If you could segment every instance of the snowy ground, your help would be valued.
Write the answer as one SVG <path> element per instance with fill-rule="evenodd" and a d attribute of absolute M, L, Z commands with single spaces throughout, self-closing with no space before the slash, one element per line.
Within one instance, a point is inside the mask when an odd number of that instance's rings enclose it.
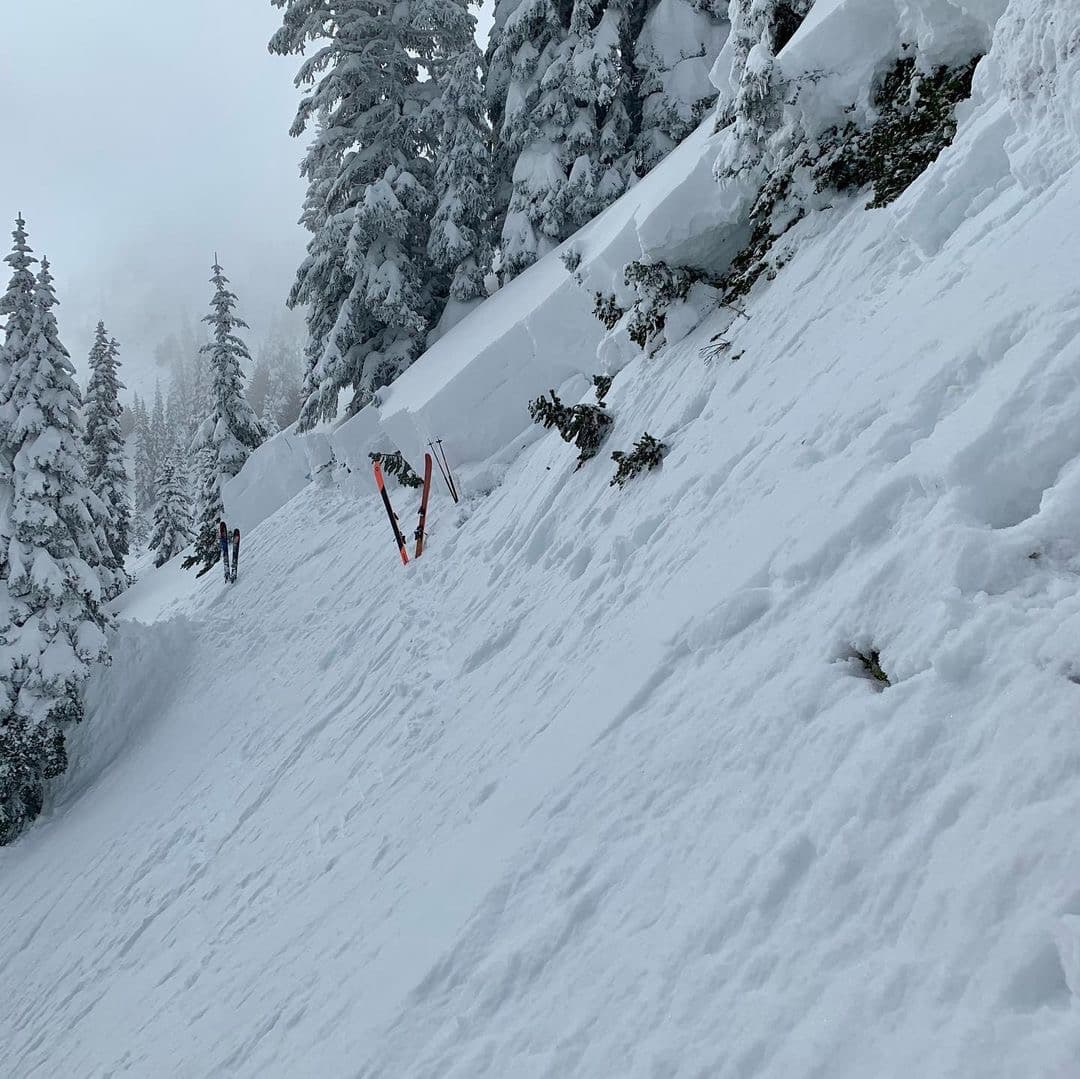
<path fill-rule="evenodd" d="M 1064 1077 L 1080 1074 L 1080 297 L 1080 173 L 1063 158 L 1047 182 L 1022 187 L 1006 156 L 1031 150 L 994 102 L 973 110 L 953 152 L 892 212 L 843 209 L 803 223 L 801 253 L 751 304 L 728 359 L 706 367 L 699 352 L 726 317 L 618 375 L 608 401 L 618 423 L 607 449 L 626 448 L 646 429 L 672 446 L 663 468 L 618 492 L 605 457 L 574 473 L 572 450 L 548 433 L 498 469 L 463 470 L 470 497 L 461 508 L 435 492 L 428 554 L 403 570 L 367 476 L 327 472 L 246 534 L 238 584 L 166 570 L 147 576 L 124 601 L 114 666 L 95 681 L 70 783 L 46 819 L 1 856 L 3 1076 L 375 1076 Z M 875 647 L 893 684 L 881 691 L 848 656 Z M 413 494 L 393 492 L 403 521 L 411 523 Z"/>

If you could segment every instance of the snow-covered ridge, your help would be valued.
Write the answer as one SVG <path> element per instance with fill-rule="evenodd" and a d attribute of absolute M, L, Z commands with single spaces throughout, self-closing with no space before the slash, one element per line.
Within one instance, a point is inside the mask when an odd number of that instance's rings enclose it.
<path fill-rule="evenodd" d="M 652 173 L 569 242 L 465 319 L 383 394 L 379 418 L 392 441 L 415 461 L 433 436 L 452 434 L 460 458 L 478 463 L 502 450 L 525 426 L 524 402 L 549 388 L 560 388 L 573 373 L 588 374 L 598 367 L 591 354 L 604 333 L 591 313 L 593 291 L 610 292 L 625 301 L 624 268 L 634 260 L 722 266 L 746 240 L 745 218 L 753 191 L 746 181 L 728 181 L 718 189 L 711 173 L 726 140 L 711 117 Z M 817 0 L 805 22 L 777 59 L 784 78 L 799 88 L 790 110 L 810 134 L 842 121 L 853 104 L 865 109 L 875 82 L 905 47 L 912 47 L 924 66 L 957 63 L 990 50 L 994 28 L 1005 7 L 1003 0 L 963 5 L 943 0 L 921 5 L 878 0 Z M 946 234 L 934 221 L 940 215 L 953 227 L 966 212 L 965 198 L 978 198 L 995 183 L 1014 179 L 1030 187 L 1029 166 L 1020 145 L 1020 130 L 1039 118 L 1036 144 L 1066 142 L 1075 149 L 1075 118 L 1065 121 L 1060 106 L 1035 103 L 1017 89 L 1031 82 L 1050 101 L 1068 100 L 1069 91 L 1055 96 L 1056 74 L 1038 59 L 1043 53 L 1067 55 L 1069 38 L 1060 18 L 1047 18 L 1046 0 L 1012 4 L 999 44 L 981 67 L 977 101 L 986 101 L 995 117 L 968 124 L 968 139 L 981 141 L 965 153 L 946 154 L 936 172 L 894 213 L 904 234 L 928 251 L 940 246 Z M 569 251 L 579 258 L 580 295 L 561 261 Z M 730 42 L 719 57 L 712 78 L 723 87 L 730 58 Z M 1030 39 L 1032 25 L 1046 25 L 1047 41 Z M 617 369 L 625 358 L 608 356 L 598 366 Z M 929 190 L 933 192 L 923 213 L 913 209 Z M 1071 162 L 1064 148 L 1055 149 L 1050 158 Z M 1010 69 L 1001 73 L 1003 55 Z M 946 182 L 957 191 L 940 190 Z"/>
<path fill-rule="evenodd" d="M 0 1072 L 21 1077 L 108 1074 L 447 1076 L 1060 1077 L 1080 1061 L 1080 880 L 1076 859 L 1080 598 L 1080 179 L 1075 128 L 1059 112 L 1078 90 L 1075 51 L 1080 13 L 1064 2 L 1012 2 L 998 23 L 953 145 L 893 207 L 869 213 L 853 201 L 799 222 L 792 261 L 750 295 L 728 357 L 706 367 L 700 354 L 729 316 L 717 313 L 651 358 L 625 356 L 607 400 L 616 425 L 607 449 L 626 448 L 646 429 L 671 446 L 663 467 L 616 492 L 605 454 L 575 473 L 572 451 L 550 433 L 518 450 L 526 398 L 552 381 L 500 344 L 515 325 L 510 300 L 541 343 L 548 318 L 568 371 L 592 372 L 600 326 L 579 351 L 562 331 L 555 259 L 469 318 L 393 388 L 382 405 L 315 439 L 278 438 L 252 457 L 235 490 L 252 514 L 236 586 L 161 572 L 136 586 L 119 663 L 96 683 L 80 755 L 107 729 L 111 751 L 90 757 L 97 776 L 0 860 L 0 909 L 11 930 L 0 946 L 12 1031 L 0 1043 Z M 457 508 L 436 488 L 428 553 L 403 570 L 365 471 L 366 449 L 391 436 L 410 452 L 450 423 L 482 429 L 457 457 L 480 474 L 485 451 L 499 456 L 501 483 Z M 578 239 L 583 265 L 597 268 L 694 240 L 681 223 L 705 201 L 714 148 L 707 128 L 681 150 L 681 165 L 644 182 Z M 521 411 L 473 419 L 451 366 L 492 400 Z M 819 3 L 836 32 L 873 5 Z M 888 687 L 869 679 L 854 651 L 878 652 Z M 297 456 L 293 478 L 272 492 L 276 454 Z M 413 495 L 393 491 L 400 518 L 411 524 Z M 1003 4 L 965 5 L 990 23 Z M 927 23 L 959 6 L 922 4 Z M 139 681 L 138 648 L 153 660 Z"/>

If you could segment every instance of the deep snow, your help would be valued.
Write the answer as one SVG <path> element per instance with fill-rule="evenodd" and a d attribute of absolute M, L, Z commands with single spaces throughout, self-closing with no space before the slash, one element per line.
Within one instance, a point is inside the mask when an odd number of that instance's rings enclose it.
<path fill-rule="evenodd" d="M 800 223 L 795 259 L 752 296 L 728 357 L 706 366 L 700 351 L 731 316 L 718 314 L 652 359 L 634 358 L 618 375 L 608 399 L 617 424 L 603 455 L 578 473 L 566 444 L 525 424 L 535 371 L 508 364 L 441 366 L 457 342 L 501 334 L 517 304 L 536 342 L 565 309 L 549 287 L 562 267 L 550 258 L 447 335 L 374 412 L 306 440 L 283 435 L 257 453 L 230 493 L 230 511 L 247 516 L 238 584 L 193 580 L 170 564 L 124 597 L 114 665 L 95 680 L 72 775 L 46 819 L 1 856 L 3 1075 L 474 1076 L 1062 1077 L 1080 1074 L 1080 652 L 1080 142 L 1060 111 L 1078 92 L 1074 39 L 1080 20 L 1064 1 L 1013 0 L 954 145 L 894 208 L 868 213 L 851 203 Z M 365 465 L 369 446 L 443 435 L 469 495 L 459 508 L 435 489 L 428 554 L 402 570 Z M 685 189 L 661 170 L 577 239 L 592 260 L 685 211 Z M 607 454 L 648 430 L 672 446 L 662 469 L 615 491 Z M 469 394 L 488 385 L 520 412 L 469 418 Z M 715 149 L 706 129 L 697 137 L 682 176 L 708 175 Z M 876 647 L 893 684 L 882 691 L 849 656 Z M 394 490 L 399 516 L 411 527 L 415 495 Z M 556 358 L 568 372 L 592 370 L 591 355 Z"/>

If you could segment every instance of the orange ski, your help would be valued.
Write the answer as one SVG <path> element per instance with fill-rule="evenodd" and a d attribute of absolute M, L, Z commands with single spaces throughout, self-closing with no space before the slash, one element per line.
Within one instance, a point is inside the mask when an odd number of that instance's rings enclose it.
<path fill-rule="evenodd" d="M 422 494 L 417 528 L 414 534 L 415 542 L 415 558 L 419 558 L 423 552 L 426 535 L 425 529 L 426 525 L 426 516 L 432 476 L 432 456 L 426 453 Z"/>
<path fill-rule="evenodd" d="M 373 465 L 374 475 L 393 529 L 395 539 L 400 555 L 403 564 L 407 564 L 409 560 L 406 547 L 406 543 L 403 537 L 386 488 L 380 462 L 374 460 Z"/>

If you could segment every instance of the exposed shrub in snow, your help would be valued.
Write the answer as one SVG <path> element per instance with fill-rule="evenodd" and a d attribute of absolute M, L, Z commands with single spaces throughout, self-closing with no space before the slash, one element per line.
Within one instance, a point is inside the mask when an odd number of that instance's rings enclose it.
<path fill-rule="evenodd" d="M 395 451 L 391 453 L 381 453 L 377 452 L 369 453 L 370 459 L 381 464 L 384 473 L 396 478 L 402 486 L 416 488 L 422 486 L 422 481 L 405 459 L 400 451 Z"/>
<path fill-rule="evenodd" d="M 622 318 L 625 312 L 618 304 L 613 294 L 607 294 L 596 291 L 593 312 L 599 321 L 609 330 L 613 329 Z"/>
<path fill-rule="evenodd" d="M 891 681 L 881 666 L 880 659 L 880 652 L 876 649 L 870 649 L 864 653 L 858 649 L 852 648 L 852 658 L 858 660 L 866 674 L 883 688 L 892 685 Z"/>
<path fill-rule="evenodd" d="M 667 321 L 668 309 L 674 302 L 686 300 L 695 284 L 708 281 L 708 275 L 704 271 L 690 267 L 672 267 L 664 262 L 646 263 L 635 260 L 626 267 L 624 276 L 626 285 L 633 289 L 637 297 L 632 307 L 627 331 L 631 339 L 650 355 L 665 343 L 664 331 Z"/>
<path fill-rule="evenodd" d="M 569 424 L 569 420 L 572 409 L 562 403 L 555 391 L 550 390 L 550 400 L 542 396 L 529 404 L 529 414 L 533 421 L 540 424 L 546 429 L 557 428 L 561 433 Z"/>
<path fill-rule="evenodd" d="M 768 258 L 775 241 L 805 216 L 806 208 L 793 193 L 793 178 L 797 169 L 805 169 L 810 163 L 810 152 L 804 148 L 795 162 L 790 163 L 788 168 L 773 173 L 763 185 L 750 215 L 752 229 L 750 239 L 732 262 L 722 281 L 725 300 L 731 302 L 745 295 L 763 273 L 773 277 L 780 264 Z"/>
<path fill-rule="evenodd" d="M 563 435 L 565 440 L 575 445 L 579 449 L 578 464 L 579 468 L 588 460 L 596 456 L 600 447 L 609 434 L 614 421 L 611 415 L 607 413 L 603 404 L 596 406 L 578 404 L 572 411 L 571 420 L 568 431 Z"/>
<path fill-rule="evenodd" d="M 545 429 L 556 428 L 565 442 L 574 444 L 579 449 L 578 468 L 595 456 L 609 433 L 614 421 L 602 402 L 598 405 L 579 404 L 571 407 L 563 404 L 555 391 L 550 390 L 550 400 L 542 396 L 529 404 L 529 413 L 534 422 L 541 424 Z"/>
<path fill-rule="evenodd" d="M 598 374 L 593 376 L 593 383 L 598 404 L 603 404 L 607 394 L 610 390 L 614 377 L 610 375 L 602 375 Z"/>
<path fill-rule="evenodd" d="M 732 342 L 721 332 L 710 337 L 710 342 L 700 352 L 706 366 L 710 367 L 731 350 Z M 741 351 L 730 358 L 735 359 L 742 355 Z"/>
<path fill-rule="evenodd" d="M 622 487 L 632 478 L 641 472 L 651 470 L 659 466 L 668 449 L 667 445 L 645 432 L 635 444 L 632 452 L 616 451 L 611 456 L 618 466 L 610 485 Z"/>
<path fill-rule="evenodd" d="M 940 66 L 930 73 L 919 72 L 915 57 L 907 56 L 897 60 L 874 95 L 871 126 L 861 129 L 853 120 L 842 128 L 832 127 L 815 139 L 797 139 L 779 153 L 760 189 L 750 214 L 751 236 L 721 280 L 727 303 L 746 294 L 763 274 L 771 279 L 794 252 L 777 246 L 777 241 L 814 208 L 827 208 L 829 193 L 853 191 L 873 184 L 874 196 L 867 208 L 880 208 L 894 201 L 931 165 L 956 134 L 955 106 L 970 95 L 973 74 L 979 57 L 955 67 Z"/>
<path fill-rule="evenodd" d="M 930 73 L 918 71 L 914 57 L 903 57 L 893 66 L 875 95 L 874 104 L 879 116 L 868 130 L 861 131 L 851 122 L 840 133 L 835 127 L 825 134 L 825 142 L 839 144 L 839 152 L 824 160 L 817 171 L 819 191 L 827 186 L 842 191 L 857 189 L 873 183 L 874 197 L 867 208 L 882 208 L 896 199 L 931 165 L 956 134 L 955 106 L 970 96 L 973 76 L 980 56 L 956 67 L 940 66 Z"/>

